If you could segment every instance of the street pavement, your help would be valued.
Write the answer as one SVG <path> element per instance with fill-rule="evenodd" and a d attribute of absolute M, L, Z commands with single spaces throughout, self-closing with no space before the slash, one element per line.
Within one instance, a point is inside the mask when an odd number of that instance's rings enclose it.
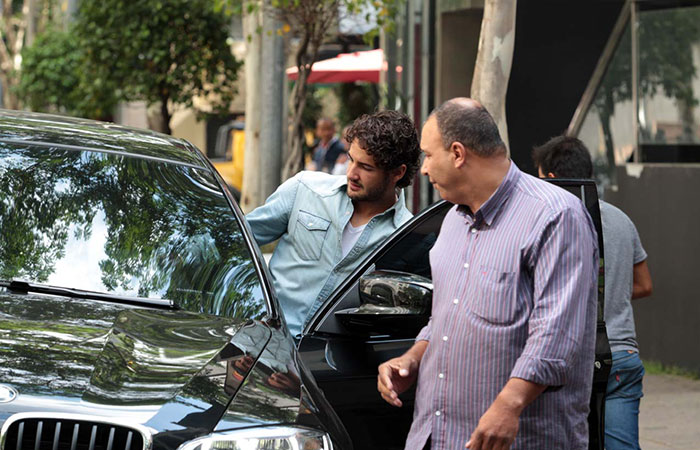
<path fill-rule="evenodd" d="M 648 374 L 644 378 L 643 382 L 644 396 L 641 401 L 640 412 L 640 447 L 645 450 L 686 449 L 691 450 L 700 449 L 700 380 L 694 380 L 680 376 Z"/>

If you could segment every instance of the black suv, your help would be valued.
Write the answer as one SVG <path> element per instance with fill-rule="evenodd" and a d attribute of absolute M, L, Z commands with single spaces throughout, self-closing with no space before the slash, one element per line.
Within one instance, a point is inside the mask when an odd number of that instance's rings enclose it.
<path fill-rule="evenodd" d="M 391 408 L 376 393 L 377 364 L 404 352 L 429 316 L 432 291 L 428 255 L 449 205 L 440 202 L 413 219 L 382 245 L 331 295 L 295 344 L 280 315 L 266 266 L 237 205 L 207 159 L 188 142 L 155 133 L 91 121 L 28 113 L 0 112 L 0 446 L 0 450 L 115 450 L 368 449 L 402 448 L 413 412 L 410 391 L 402 409 Z M 598 213 L 594 186 L 571 181 L 569 188 L 582 195 L 592 213 Z M 605 370 L 605 346 L 601 344 L 600 373 Z"/>

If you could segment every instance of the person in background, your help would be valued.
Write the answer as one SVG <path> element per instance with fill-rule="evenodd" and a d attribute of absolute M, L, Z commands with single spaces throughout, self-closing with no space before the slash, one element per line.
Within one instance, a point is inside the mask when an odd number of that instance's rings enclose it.
<path fill-rule="evenodd" d="M 341 136 L 342 136 L 342 142 L 345 148 L 345 153 L 339 155 L 331 172 L 331 174 L 336 175 L 343 175 L 347 173 L 347 169 L 349 164 L 349 159 L 347 153 L 350 148 L 350 144 L 346 138 L 347 132 L 352 126 L 348 125 L 343 128 Z"/>
<path fill-rule="evenodd" d="M 418 380 L 412 425 L 406 443 L 406 450 L 437 449 L 553 449 L 588 450 L 588 415 L 593 376 L 597 291 L 598 250 L 594 225 L 581 201 L 564 190 L 520 171 L 509 156 L 492 116 L 473 99 L 457 98 L 444 103 L 431 114 L 423 128 L 420 144 L 425 156 L 421 170 L 446 201 L 456 204 L 445 216 L 438 238 L 429 254 L 434 287 L 431 319 L 417 336 L 415 345 L 403 355 L 379 365 L 378 390 L 390 405 L 401 406 L 400 394 Z"/>
<path fill-rule="evenodd" d="M 285 182 L 260 206 L 246 216 L 258 244 L 263 245 L 279 239 L 270 261 L 273 282 L 290 332 L 295 338 L 300 335 L 304 326 L 331 293 L 378 245 L 411 217 L 405 203 L 403 188 L 409 186 L 418 168 L 420 153 L 415 125 L 409 117 L 396 111 L 384 111 L 359 117 L 345 134 L 350 145 L 347 175 L 338 176 L 310 171 L 301 172 Z"/>
<path fill-rule="evenodd" d="M 330 119 L 326 118 L 322 118 L 317 121 L 315 132 L 318 142 L 312 153 L 312 159 L 314 164 L 315 170 L 330 173 L 334 167 L 339 156 L 345 153 L 345 147 L 341 141 L 335 135 L 335 123 Z"/>
<path fill-rule="evenodd" d="M 626 214 L 615 206 L 601 200 L 600 205 L 602 223 L 605 271 L 605 300 L 604 317 L 613 358 L 613 365 L 608 381 L 605 409 L 605 446 L 607 450 L 630 449 L 639 449 L 638 419 L 644 369 L 638 350 L 631 300 L 649 296 L 652 292 L 652 282 L 647 262 L 647 256 L 634 224 Z M 589 151 L 581 141 L 573 137 L 557 136 L 533 150 L 533 159 L 540 177 L 559 178 L 593 178 L 593 167 Z"/>

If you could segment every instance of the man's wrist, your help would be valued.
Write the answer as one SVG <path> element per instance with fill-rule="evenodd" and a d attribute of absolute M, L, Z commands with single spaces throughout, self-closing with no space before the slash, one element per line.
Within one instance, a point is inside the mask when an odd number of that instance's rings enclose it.
<path fill-rule="evenodd" d="M 514 415 L 519 416 L 526 405 L 525 400 L 516 395 L 513 395 L 513 393 L 503 391 L 499 393 L 494 403 L 499 409 L 503 409 L 509 412 Z"/>
<path fill-rule="evenodd" d="M 499 394 L 494 402 L 495 405 L 516 415 L 519 416 L 524 408 L 529 404 L 546 389 L 545 385 L 538 384 L 530 381 L 518 378 L 511 378 Z"/>
<path fill-rule="evenodd" d="M 404 355 L 404 357 L 415 361 L 416 365 L 419 365 L 426 348 L 427 349 L 428 341 L 417 341 Z"/>

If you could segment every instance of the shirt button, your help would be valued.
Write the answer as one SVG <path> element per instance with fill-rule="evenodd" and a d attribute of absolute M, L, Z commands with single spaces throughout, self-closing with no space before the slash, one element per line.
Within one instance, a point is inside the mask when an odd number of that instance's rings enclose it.
<path fill-rule="evenodd" d="M 308 226 L 313 226 L 313 223 L 308 223 Z"/>
<path fill-rule="evenodd" d="M 441 411 L 436 411 L 435 414 L 436 416 L 440 416 L 441 415 Z"/>
<path fill-rule="evenodd" d="M 467 264 L 466 262 L 464 265 L 464 268 L 468 268 L 469 266 L 468 262 Z"/>
<path fill-rule="evenodd" d="M 477 231 L 477 229 L 476 228 L 472 228 L 471 231 L 471 233 L 476 233 Z"/>
<path fill-rule="evenodd" d="M 453 301 L 453 302 L 455 305 L 459 303 L 459 299 L 455 298 Z"/>
<path fill-rule="evenodd" d="M 442 373 L 441 373 L 437 376 L 441 379 L 445 378 L 444 377 L 444 374 Z"/>
<path fill-rule="evenodd" d="M 448 336 L 443 336 L 443 341 L 447 341 L 448 340 Z"/>

